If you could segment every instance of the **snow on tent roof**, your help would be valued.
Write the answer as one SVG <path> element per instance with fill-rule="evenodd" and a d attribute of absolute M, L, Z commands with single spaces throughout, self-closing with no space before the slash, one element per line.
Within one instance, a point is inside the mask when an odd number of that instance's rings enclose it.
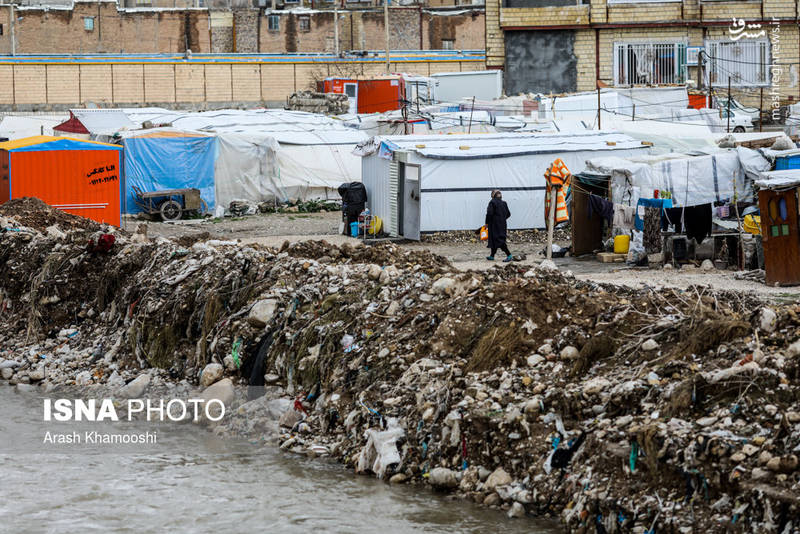
<path fill-rule="evenodd" d="M 117 109 L 74 109 L 70 111 L 76 119 L 78 119 L 88 132 L 92 134 L 113 134 L 119 130 L 136 128 L 136 124 L 127 116 L 123 110 Z"/>
<path fill-rule="evenodd" d="M 573 132 L 568 135 L 544 133 L 511 133 L 501 134 L 406 136 L 389 136 L 376 138 L 382 147 L 392 152 L 400 150 L 407 151 L 414 151 L 421 156 L 436 159 L 479 159 L 539 154 L 585 151 L 601 151 L 646 148 L 641 142 L 623 134 L 604 132 Z"/>
<path fill-rule="evenodd" d="M 791 169 L 787 170 L 774 171 L 766 172 L 762 172 L 759 179 L 755 181 L 755 185 L 763 189 L 778 190 L 797 187 L 800 186 L 800 169 Z"/>

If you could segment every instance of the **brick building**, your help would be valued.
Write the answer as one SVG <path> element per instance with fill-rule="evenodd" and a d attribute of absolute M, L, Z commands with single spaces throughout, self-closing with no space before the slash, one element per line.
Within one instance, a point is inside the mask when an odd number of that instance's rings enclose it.
<path fill-rule="evenodd" d="M 763 108 L 773 93 L 778 94 L 783 104 L 799 101 L 800 33 L 798 29 L 799 0 L 554 0 L 486 0 L 486 45 L 487 67 L 505 69 L 505 90 L 509 95 L 524 92 L 556 93 L 594 90 L 599 82 L 610 86 L 682 84 L 689 80 L 719 93 L 726 92 L 729 77 L 735 96 L 749 105 L 759 106 L 763 95 Z M 696 47 L 704 47 L 698 61 Z"/>
<path fill-rule="evenodd" d="M 195 53 L 257 53 L 324 52 L 376 49 L 385 48 L 384 12 L 379 7 L 338 11 L 338 31 L 334 26 L 334 10 L 239 8 L 232 9 L 119 7 L 115 1 L 98 1 L 78 1 L 68 6 L 42 5 L 20 6 L 0 4 L 0 55 L 25 54 L 150 53 L 183 53 L 189 50 Z M 484 49 L 484 8 L 456 9 L 424 9 L 420 7 L 392 7 L 389 14 L 390 48 L 424 50 L 449 49 Z M 339 47 L 334 43 L 337 32 Z"/>

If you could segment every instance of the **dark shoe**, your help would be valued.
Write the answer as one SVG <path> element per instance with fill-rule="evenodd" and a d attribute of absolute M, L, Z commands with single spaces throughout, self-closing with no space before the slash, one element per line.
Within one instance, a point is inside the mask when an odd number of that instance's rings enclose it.
<path fill-rule="evenodd" d="M 505 262 L 510 262 L 514 259 L 513 255 L 510 255 L 510 254 L 502 261 Z"/>
<path fill-rule="evenodd" d="M 494 256 L 487 256 L 486 259 L 490 261 L 494 261 L 495 260 Z"/>

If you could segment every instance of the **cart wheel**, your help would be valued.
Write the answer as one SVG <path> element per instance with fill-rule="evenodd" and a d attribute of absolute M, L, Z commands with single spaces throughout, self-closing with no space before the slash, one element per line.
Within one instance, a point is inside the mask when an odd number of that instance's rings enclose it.
<path fill-rule="evenodd" d="M 182 212 L 182 208 L 180 204 L 176 201 L 172 200 L 166 200 L 160 204 L 160 214 L 163 221 L 171 221 L 180 220 Z"/>
<path fill-rule="evenodd" d="M 209 213 L 209 209 L 207 203 L 201 198 L 200 200 L 201 206 L 199 210 L 197 210 L 199 216 L 204 216 L 208 214 Z"/>

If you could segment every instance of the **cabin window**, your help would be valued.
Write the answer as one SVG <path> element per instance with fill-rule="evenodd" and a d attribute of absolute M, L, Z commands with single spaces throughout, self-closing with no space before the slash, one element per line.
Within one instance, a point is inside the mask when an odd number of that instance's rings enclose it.
<path fill-rule="evenodd" d="M 299 31 L 303 31 L 306 32 L 310 31 L 310 17 L 308 16 L 300 16 L 298 19 L 298 27 Z"/>

